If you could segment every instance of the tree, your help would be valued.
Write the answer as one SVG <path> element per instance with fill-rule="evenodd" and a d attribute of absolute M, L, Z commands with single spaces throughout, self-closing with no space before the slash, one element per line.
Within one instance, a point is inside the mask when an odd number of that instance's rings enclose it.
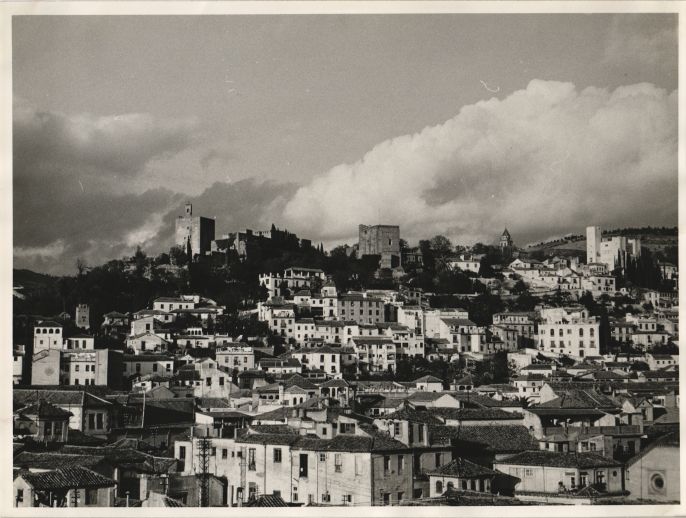
<path fill-rule="evenodd" d="M 435 268 L 443 270 L 447 269 L 448 260 L 453 253 L 453 248 L 452 244 L 448 238 L 441 235 L 436 235 L 430 241 L 430 247 L 433 254 Z"/>
<path fill-rule="evenodd" d="M 169 256 L 171 264 L 181 267 L 185 266 L 188 262 L 188 257 L 186 253 L 182 247 L 178 246 L 173 246 L 169 251 Z"/>

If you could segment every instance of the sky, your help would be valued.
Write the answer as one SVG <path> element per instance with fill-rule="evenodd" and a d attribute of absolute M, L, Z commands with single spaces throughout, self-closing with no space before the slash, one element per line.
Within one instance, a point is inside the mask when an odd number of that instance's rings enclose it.
<path fill-rule="evenodd" d="M 93 266 L 132 253 L 138 246 L 151 255 L 173 246 L 173 224 L 187 200 L 193 203 L 194 214 L 216 218 L 217 236 L 244 228 L 265 229 L 273 223 L 328 247 L 357 241 L 357 224 L 397 224 L 409 244 L 443 233 L 457 244 L 495 241 L 506 226 L 518 245 L 582 230 L 587 226 L 677 225 L 677 15 L 602 15 L 443 14 L 437 15 L 81 16 L 22 16 L 13 18 L 13 163 L 14 267 L 55 274 L 74 274 L 78 258 Z"/>

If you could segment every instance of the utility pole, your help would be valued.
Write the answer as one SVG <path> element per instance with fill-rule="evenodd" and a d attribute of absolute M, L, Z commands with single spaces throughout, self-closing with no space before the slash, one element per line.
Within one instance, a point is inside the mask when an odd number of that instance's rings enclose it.
<path fill-rule="evenodd" d="M 207 434 L 208 430 L 206 430 L 206 435 L 198 440 L 198 460 L 200 476 L 200 507 L 209 507 L 209 465 L 211 453 L 211 442 Z"/>

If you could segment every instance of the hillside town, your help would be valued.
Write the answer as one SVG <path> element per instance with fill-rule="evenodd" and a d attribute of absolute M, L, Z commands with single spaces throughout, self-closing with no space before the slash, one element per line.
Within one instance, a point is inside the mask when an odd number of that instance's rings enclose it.
<path fill-rule="evenodd" d="M 600 226 L 587 227 L 585 252 L 542 255 L 517 247 L 508 229 L 491 245 L 455 246 L 442 236 L 410 248 L 395 225 L 359 225 L 359 242 L 330 251 L 284 230 L 238 231 L 216 237 L 214 219 L 196 216 L 189 203 L 175 222 L 175 247 L 164 261 L 152 261 L 141 253 L 120 265 L 122 274 L 147 282 L 160 274 L 190 277 L 174 291 L 130 306 L 90 289 L 77 290 L 76 303 L 51 316 L 15 312 L 13 380 L 13 501 L 15 507 L 160 507 L 411 506 L 675 503 L 680 499 L 678 266 L 653 256 L 638 236 L 605 236 Z M 258 272 L 235 305 L 197 289 L 198 271 L 231 272 L 255 263 L 266 248 L 305 250 L 314 258 L 371 263 L 370 277 L 342 268 L 334 272 L 308 262 Z M 15 304 L 26 303 L 26 287 L 15 283 Z M 100 273 L 83 267 L 75 282 Z M 421 284 L 428 270 L 436 281 Z"/>

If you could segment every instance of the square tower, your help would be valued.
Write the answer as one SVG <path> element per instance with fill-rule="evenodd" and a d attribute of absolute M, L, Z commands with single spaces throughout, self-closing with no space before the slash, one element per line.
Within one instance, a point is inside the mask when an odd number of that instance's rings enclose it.
<path fill-rule="evenodd" d="M 601 227 L 597 226 L 590 226 L 586 228 L 587 242 L 587 264 L 598 262 L 600 261 L 600 253 L 602 233 Z"/>

